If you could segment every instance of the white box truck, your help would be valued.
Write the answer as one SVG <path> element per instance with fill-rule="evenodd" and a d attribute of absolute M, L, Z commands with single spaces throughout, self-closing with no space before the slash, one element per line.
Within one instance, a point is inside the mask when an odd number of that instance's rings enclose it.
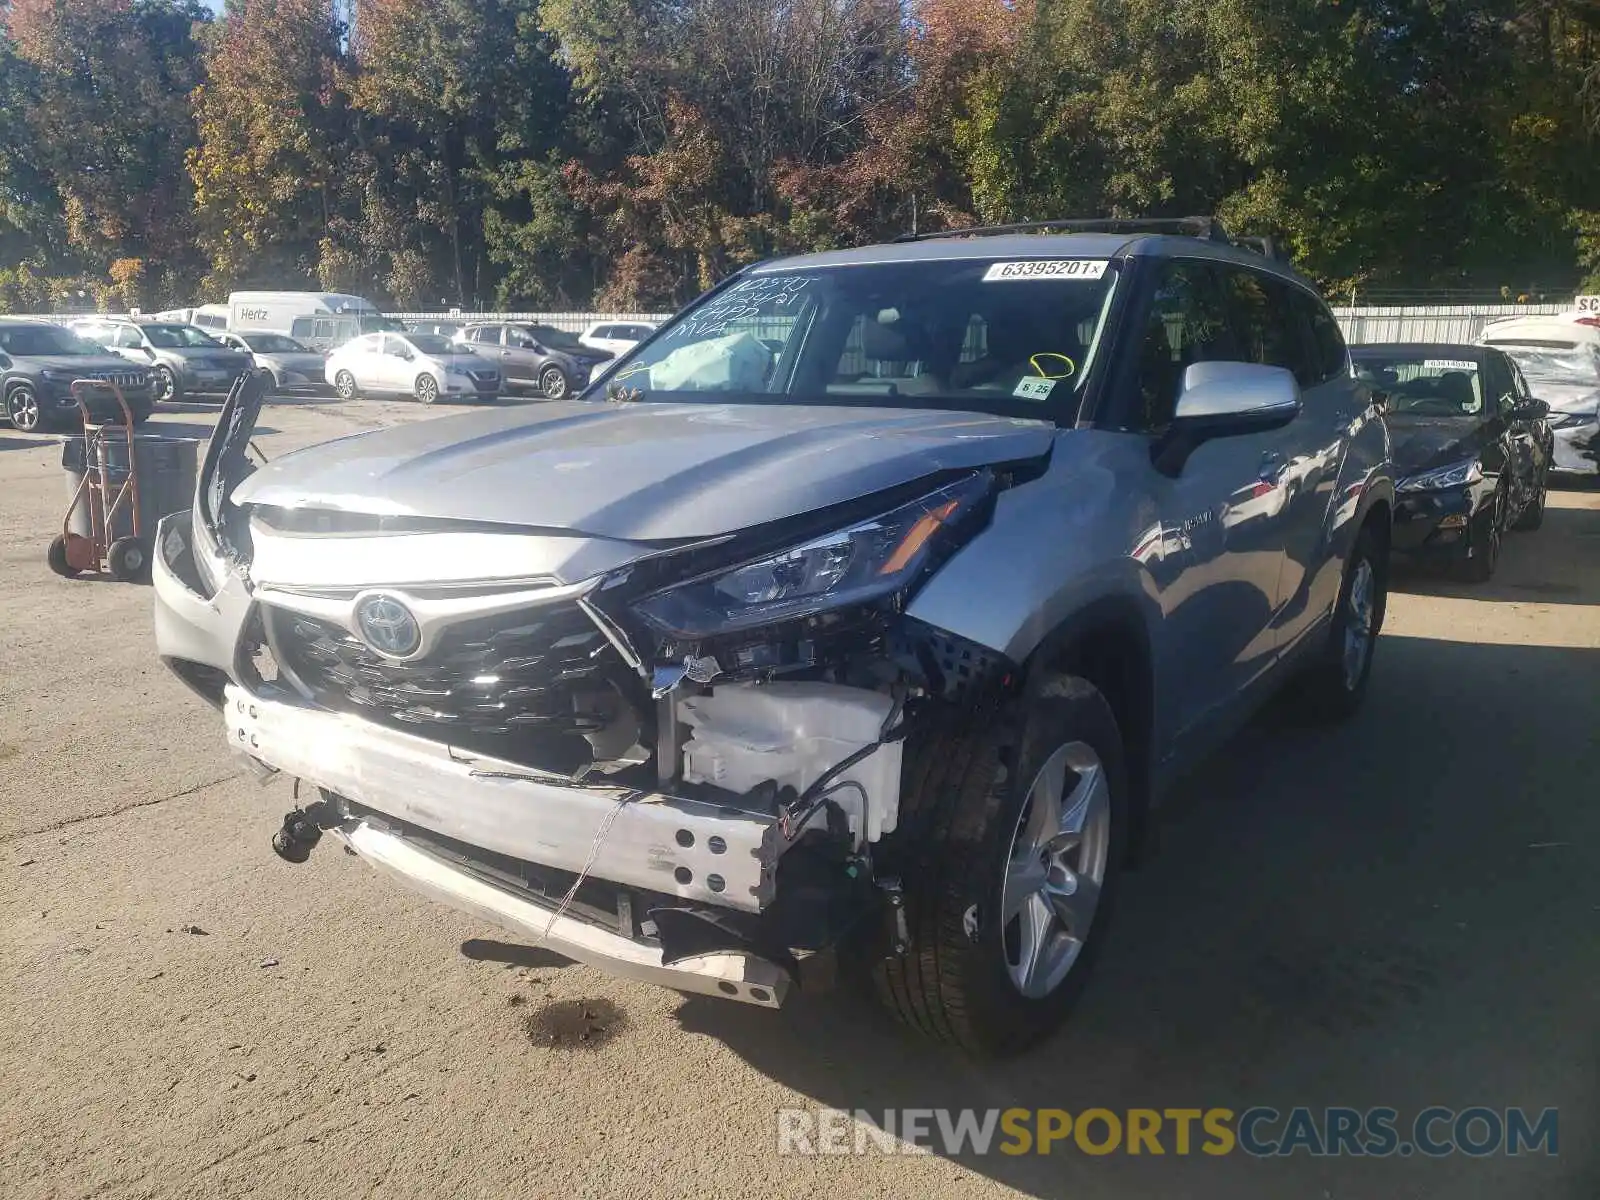
<path fill-rule="evenodd" d="M 389 320 L 366 298 L 347 294 L 295 291 L 251 291 L 230 293 L 228 327 L 232 333 L 269 332 L 283 334 L 317 350 L 330 350 L 363 333 L 399 328 L 398 324 Z"/>

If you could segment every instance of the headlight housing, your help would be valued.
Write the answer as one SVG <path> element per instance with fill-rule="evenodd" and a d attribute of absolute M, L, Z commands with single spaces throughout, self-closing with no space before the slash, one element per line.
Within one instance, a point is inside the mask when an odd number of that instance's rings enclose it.
<path fill-rule="evenodd" d="M 993 489 L 993 475 L 987 472 L 965 478 L 883 514 L 742 565 L 671 587 L 638 601 L 633 610 L 655 629 L 677 637 L 695 638 L 740 631 L 892 595 L 916 582 L 947 555 L 980 522 Z"/>
<path fill-rule="evenodd" d="M 1397 491 L 1413 491 L 1442 490 L 1467 486 L 1481 481 L 1484 477 L 1480 464 L 1476 458 L 1403 478 L 1397 484 Z"/>
<path fill-rule="evenodd" d="M 1552 410 L 1545 419 L 1552 430 L 1596 422 L 1597 418 L 1597 413 L 1587 413 Z"/>

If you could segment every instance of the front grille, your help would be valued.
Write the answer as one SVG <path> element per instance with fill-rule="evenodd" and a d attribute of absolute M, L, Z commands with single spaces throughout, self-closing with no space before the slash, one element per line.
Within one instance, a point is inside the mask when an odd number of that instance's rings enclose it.
<path fill-rule="evenodd" d="M 618 693 L 611 681 L 622 661 L 603 634 L 575 604 L 566 603 L 467 621 L 452 626 L 423 659 L 402 662 L 383 659 L 342 626 L 283 609 L 266 607 L 266 632 L 276 659 L 316 701 L 328 707 L 411 728 L 416 732 L 457 731 L 504 738 L 529 731 L 578 736 L 603 729 L 615 715 Z"/>
<path fill-rule="evenodd" d="M 499 375 L 497 371 L 489 370 L 472 370 L 467 372 L 470 377 L 476 382 L 480 384 L 490 384 L 497 383 L 499 379 Z"/>
<path fill-rule="evenodd" d="M 135 389 L 145 387 L 149 381 L 146 375 L 129 372 L 108 372 L 103 371 L 89 373 L 84 378 L 95 381 L 112 383 L 121 388 L 130 388 Z"/>

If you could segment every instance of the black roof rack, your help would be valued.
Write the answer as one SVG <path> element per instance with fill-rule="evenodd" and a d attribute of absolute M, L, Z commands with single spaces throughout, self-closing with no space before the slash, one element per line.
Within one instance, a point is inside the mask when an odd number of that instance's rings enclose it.
<path fill-rule="evenodd" d="M 895 238 L 895 243 L 935 239 L 1055 231 L 1079 233 L 1144 234 L 1173 234 L 1197 237 L 1226 244 L 1237 244 L 1214 216 L 1193 216 L 1176 218 L 1094 218 L 1049 220 L 999 225 L 973 226 L 904 235 Z"/>

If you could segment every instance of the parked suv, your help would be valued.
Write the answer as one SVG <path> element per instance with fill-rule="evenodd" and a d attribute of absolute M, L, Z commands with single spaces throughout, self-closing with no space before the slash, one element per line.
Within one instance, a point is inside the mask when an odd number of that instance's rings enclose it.
<path fill-rule="evenodd" d="M 0 397 L 5 415 L 16 429 L 31 433 L 76 423 L 81 413 L 72 392 L 72 382 L 83 379 L 113 382 L 121 392 L 136 425 L 149 418 L 154 402 L 150 375 L 66 329 L 40 321 L 0 320 Z M 83 392 L 92 416 L 102 420 L 122 420 L 122 412 L 110 388 L 93 388 Z"/>
<path fill-rule="evenodd" d="M 581 343 L 576 335 L 546 325 L 502 324 L 471 325 L 454 336 L 456 340 L 472 345 L 478 352 L 500 361 L 509 387 L 536 389 L 549 400 L 565 399 L 588 385 L 599 369 L 614 358 L 608 351 L 594 349 Z"/>
<path fill-rule="evenodd" d="M 227 347 L 199 327 L 175 322 L 146 322 L 115 318 L 98 318 L 73 323 L 72 330 L 149 371 L 153 380 L 157 399 L 164 402 L 178 401 L 188 394 L 225 394 L 240 375 L 252 369 L 252 357 Z"/>
<path fill-rule="evenodd" d="M 1156 805 L 1174 776 L 1283 683 L 1313 712 L 1343 717 L 1362 701 L 1382 620 L 1394 488 L 1387 432 L 1323 302 L 1303 279 L 1202 222 L 1180 236 L 1110 221 L 1100 233 L 977 231 L 767 262 L 745 269 L 689 307 L 614 369 L 590 400 L 479 413 L 376 431 L 284 456 L 251 473 L 245 453 L 260 389 L 236 395 L 205 458 L 194 512 L 165 519 L 158 538 L 156 642 L 170 668 L 222 711 L 222 734 L 261 769 L 314 784 L 322 799 L 289 815 L 274 841 L 284 858 L 302 861 L 324 830 L 399 879 L 573 958 L 680 990 L 775 1007 L 825 949 L 869 965 L 885 1003 L 909 1024 L 982 1053 L 1016 1052 L 1064 1019 L 1102 943 L 1123 864 L 1149 840 Z M 1230 515 L 1281 488 L 1281 502 Z"/>

